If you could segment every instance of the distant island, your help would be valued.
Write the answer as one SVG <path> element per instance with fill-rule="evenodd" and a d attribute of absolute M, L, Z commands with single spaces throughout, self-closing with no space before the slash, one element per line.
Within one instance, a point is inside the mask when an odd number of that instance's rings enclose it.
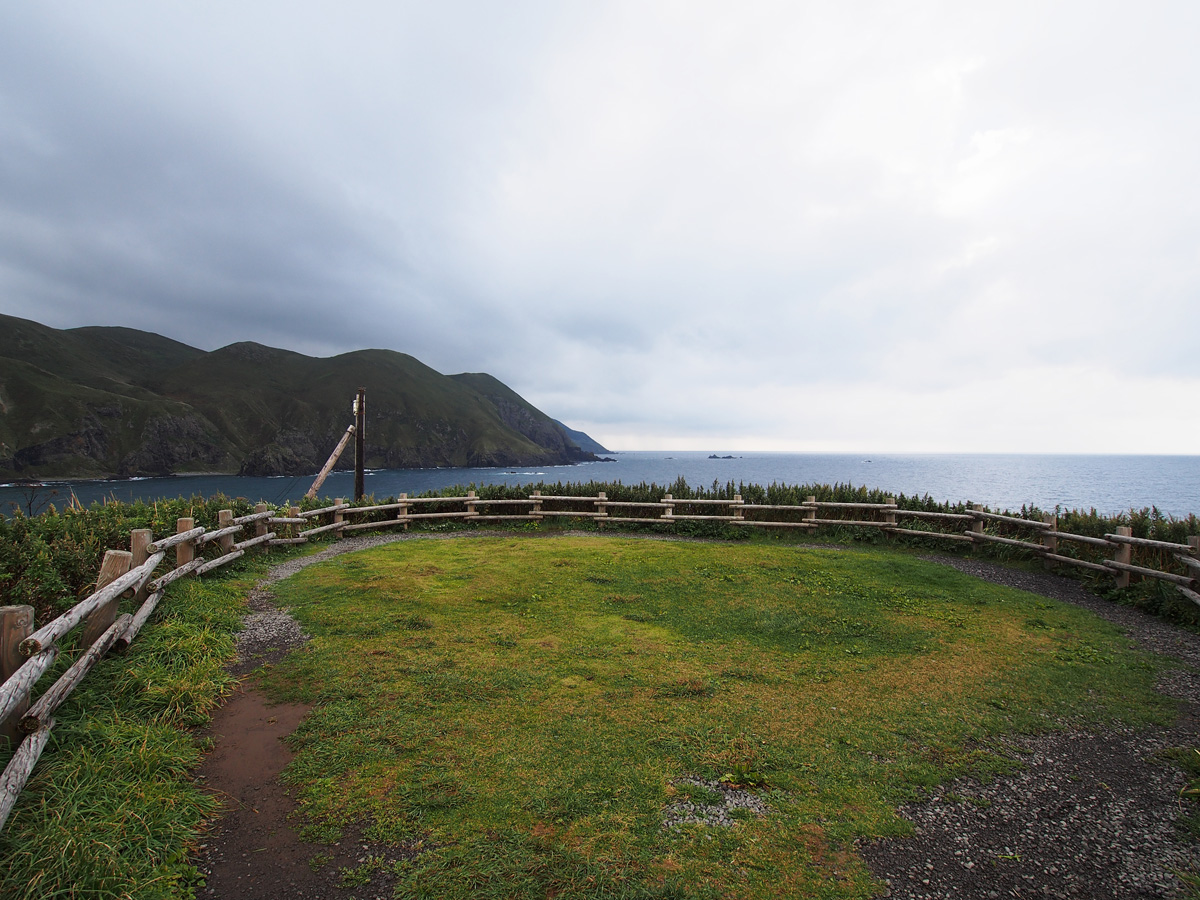
<path fill-rule="evenodd" d="M 542 412 L 494 377 L 479 372 L 444 376 L 409 355 L 389 350 L 362 350 L 319 359 L 246 341 L 207 352 L 153 333 L 120 327 L 88 327 L 58 330 L 24 319 L 0 315 L 0 476 L 15 480 L 54 477 L 138 477 L 200 472 L 258 475 L 304 475 L 317 471 L 352 420 L 351 403 L 359 386 L 366 388 L 366 466 L 376 468 L 537 466 L 593 461 L 608 450 Z M 345 454 L 338 468 L 352 468 L 352 454 Z"/>
<path fill-rule="evenodd" d="M 742 457 L 736 457 L 732 455 L 719 456 L 716 454 L 711 454 L 706 458 L 711 459 L 720 459 L 729 460 L 736 459 Z"/>

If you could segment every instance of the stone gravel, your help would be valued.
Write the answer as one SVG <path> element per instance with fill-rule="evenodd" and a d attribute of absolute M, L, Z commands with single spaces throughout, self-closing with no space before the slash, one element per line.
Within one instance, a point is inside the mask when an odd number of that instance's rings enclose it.
<path fill-rule="evenodd" d="M 714 827 L 731 827 L 736 824 L 735 811 L 739 810 L 746 811 L 758 816 L 768 813 L 768 805 L 753 792 L 714 780 L 703 779 L 697 776 L 685 776 L 671 781 L 673 785 L 689 785 L 705 789 L 713 795 L 721 798 L 721 803 L 705 803 L 692 799 L 681 798 L 670 803 L 664 808 L 662 824 L 664 828 L 671 829 L 690 824 L 695 824 Z"/>

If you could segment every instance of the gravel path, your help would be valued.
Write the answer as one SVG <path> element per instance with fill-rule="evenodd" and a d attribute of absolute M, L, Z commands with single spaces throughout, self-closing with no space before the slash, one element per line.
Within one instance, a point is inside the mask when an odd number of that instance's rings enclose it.
<path fill-rule="evenodd" d="M 1175 872 L 1200 870 L 1200 847 L 1178 827 L 1184 774 L 1159 756 L 1167 748 L 1200 746 L 1200 676 L 1200 637 L 1133 609 L 1098 598 L 1071 579 L 1046 573 L 1032 573 L 972 559 L 927 557 L 972 575 L 1081 606 L 1121 627 L 1139 647 L 1176 659 L 1181 665 L 1164 673 L 1157 686 L 1162 693 L 1180 701 L 1181 716 L 1174 726 L 1165 729 L 1062 732 L 1005 740 L 1005 749 L 1024 766 L 1017 773 L 986 783 L 967 778 L 946 785 L 927 801 L 902 807 L 900 813 L 915 823 L 912 837 L 862 845 L 859 849 L 874 874 L 889 883 L 890 898 L 1154 898 L 1186 896 L 1185 887 Z"/>
<path fill-rule="evenodd" d="M 859 849 L 872 872 L 889 885 L 884 895 L 899 900 L 948 900 L 952 898 L 1163 898 L 1187 896 L 1177 871 L 1200 871 L 1200 846 L 1178 827 L 1185 778 L 1176 766 L 1159 758 L 1166 748 L 1200 746 L 1200 636 L 1091 594 L 1076 581 L 1048 573 L 1035 573 L 971 559 L 930 555 L 929 560 L 954 567 L 967 574 L 1081 606 L 1121 627 L 1138 646 L 1178 661 L 1179 666 L 1165 672 L 1157 686 L 1162 693 L 1180 701 L 1181 716 L 1173 727 L 1140 731 L 1062 732 L 1003 740 L 1004 750 L 1024 765 L 1018 772 L 986 783 L 966 778 L 944 786 L 925 802 L 907 805 L 899 811 L 915 824 L 911 837 L 863 844 Z M 239 672 L 279 658 L 307 639 L 294 619 L 274 606 L 270 585 L 310 566 L 344 553 L 404 540 L 472 539 L 471 532 L 445 535 L 380 535 L 343 540 L 319 552 L 278 565 L 252 590 L 246 628 L 239 636 Z M 670 809 L 668 817 L 707 814 L 708 810 Z"/>

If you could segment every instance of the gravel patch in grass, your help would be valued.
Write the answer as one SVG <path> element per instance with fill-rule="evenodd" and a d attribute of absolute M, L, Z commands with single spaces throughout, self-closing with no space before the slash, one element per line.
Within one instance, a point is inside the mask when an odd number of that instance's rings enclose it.
<path fill-rule="evenodd" d="M 751 791 L 718 781 L 705 779 L 695 776 L 684 776 L 670 782 L 675 786 L 685 785 L 700 789 L 703 799 L 682 797 L 667 805 L 663 814 L 663 827 L 670 829 L 692 824 L 715 827 L 731 827 L 736 824 L 738 810 L 758 817 L 768 813 L 768 806 L 761 798 Z"/>

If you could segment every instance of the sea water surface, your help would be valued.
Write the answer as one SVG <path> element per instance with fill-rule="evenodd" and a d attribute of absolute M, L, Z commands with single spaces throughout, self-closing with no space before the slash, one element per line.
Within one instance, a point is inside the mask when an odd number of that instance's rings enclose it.
<path fill-rule="evenodd" d="M 709 487 L 715 481 L 721 484 L 845 484 L 877 488 L 896 494 L 929 496 L 938 501 L 983 503 L 991 508 L 1016 510 L 1027 504 L 1044 509 L 1094 509 L 1107 515 L 1150 506 L 1177 517 L 1200 512 L 1200 456 L 959 454 L 866 454 L 735 452 L 634 451 L 609 454 L 615 461 L 544 467 L 407 469 L 368 471 L 365 480 L 366 492 L 380 498 L 463 485 L 597 482 L 654 483 L 665 488 L 681 477 L 694 487 Z M 52 502 L 61 508 L 73 493 L 83 505 L 112 499 L 125 502 L 221 493 L 276 504 L 301 499 L 315 476 L 273 478 L 224 475 L 191 475 L 130 480 L 50 482 L 35 489 L 14 485 L 0 485 L 0 511 L 7 513 L 13 505 L 36 512 Z M 321 496 L 352 496 L 353 474 L 340 471 L 329 476 L 321 490 Z"/>

